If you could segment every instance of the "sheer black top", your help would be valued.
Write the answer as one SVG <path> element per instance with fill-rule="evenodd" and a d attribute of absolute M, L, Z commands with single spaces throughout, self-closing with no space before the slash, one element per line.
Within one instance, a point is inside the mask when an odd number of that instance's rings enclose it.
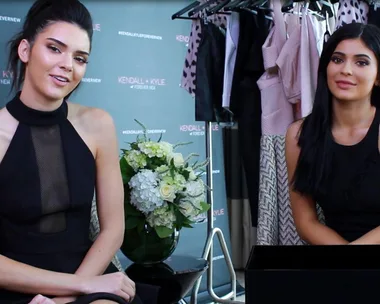
<path fill-rule="evenodd" d="M 80 265 L 92 243 L 89 238 L 89 229 L 96 174 L 95 161 L 91 152 L 68 119 L 68 106 L 65 100 L 57 110 L 50 112 L 37 111 L 26 106 L 19 98 L 18 95 L 6 105 L 7 110 L 19 123 L 9 147 L 0 165 L 0 254 L 20 262 L 44 269 L 60 272 L 74 273 Z M 25 295 L 0 289 L 0 303 L 27 303 L 35 295 Z M 127 303 L 120 299 L 101 297 L 99 299 L 112 299 L 121 303 Z"/>

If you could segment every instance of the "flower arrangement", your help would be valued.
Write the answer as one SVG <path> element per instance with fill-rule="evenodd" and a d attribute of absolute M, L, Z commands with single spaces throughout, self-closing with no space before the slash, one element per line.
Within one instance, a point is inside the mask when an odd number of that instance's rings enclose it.
<path fill-rule="evenodd" d="M 174 145 L 161 140 L 162 133 L 158 141 L 153 141 L 148 138 L 145 126 L 135 120 L 143 129 L 143 137 L 138 136 L 135 142 L 129 143 L 130 149 L 122 149 L 122 155 L 120 161 L 120 166 L 122 174 L 125 192 L 125 199 L 126 229 L 137 229 L 142 231 L 146 224 L 155 229 L 157 235 L 161 238 L 165 238 L 185 227 L 191 228 L 195 218 L 209 209 L 209 205 L 205 202 L 206 186 L 201 178 L 204 168 L 209 161 L 189 163 L 192 157 L 199 156 L 193 153 L 184 159 L 182 154 L 174 151 L 180 146 L 188 143 Z"/>

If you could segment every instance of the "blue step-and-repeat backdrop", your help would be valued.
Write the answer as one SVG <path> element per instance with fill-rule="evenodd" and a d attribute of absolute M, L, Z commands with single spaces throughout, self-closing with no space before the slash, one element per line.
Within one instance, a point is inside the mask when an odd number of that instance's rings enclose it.
<path fill-rule="evenodd" d="M 191 20 L 171 20 L 171 15 L 188 4 L 186 0 L 137 1 L 125 0 L 84 0 L 83 2 L 92 13 L 94 33 L 93 48 L 86 74 L 79 89 L 71 97 L 71 101 L 106 110 L 113 116 L 118 134 L 120 148 L 128 147 L 126 143 L 134 140 L 141 130 L 134 120 L 138 120 L 146 125 L 151 138 L 158 138 L 162 132 L 164 140 L 174 143 L 190 141 L 194 144 L 180 148 L 182 153 L 187 154 L 194 152 L 200 154 L 200 160 L 205 159 L 205 132 L 204 123 L 195 121 L 195 110 L 194 99 L 179 85 L 181 78 L 185 55 L 187 51 L 191 26 Z M 7 69 L 7 42 L 20 28 L 28 10 L 32 4 L 33 0 L 1 0 L 0 5 L 0 109 L 13 96 L 9 94 L 12 75 Z M 221 228 L 230 248 L 230 240 L 226 199 L 223 160 L 222 134 L 220 126 L 213 124 L 214 190 L 214 225 Z M 201 257 L 207 236 L 207 218 L 203 222 L 196 224 L 194 229 L 182 229 L 179 245 L 174 254 Z M 230 288 L 230 278 L 219 243 L 215 238 L 214 253 L 214 287 L 218 295 L 224 295 Z M 206 276 L 203 277 L 198 302 L 206 301 Z M 125 257 L 119 252 L 120 262 L 125 263 Z"/>

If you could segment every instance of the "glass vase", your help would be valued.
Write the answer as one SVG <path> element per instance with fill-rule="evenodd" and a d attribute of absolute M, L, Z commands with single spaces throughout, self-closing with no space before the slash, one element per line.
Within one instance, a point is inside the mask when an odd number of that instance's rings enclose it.
<path fill-rule="evenodd" d="M 121 250 L 125 256 L 133 262 L 139 264 L 154 264 L 159 263 L 167 259 L 173 253 L 177 246 L 179 238 L 179 231 L 175 230 L 171 235 L 165 238 L 160 238 L 157 234 L 154 228 L 147 224 L 145 224 L 142 230 L 138 230 L 138 228 L 128 229 L 125 230 L 124 241 L 121 247 Z"/>

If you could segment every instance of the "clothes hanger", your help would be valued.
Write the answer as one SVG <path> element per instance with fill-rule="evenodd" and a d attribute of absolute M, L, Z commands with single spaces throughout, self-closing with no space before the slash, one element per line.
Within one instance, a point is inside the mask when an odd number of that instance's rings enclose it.
<path fill-rule="evenodd" d="M 262 6 L 263 5 L 264 5 L 269 1 L 265 0 L 257 1 L 253 3 L 252 4 L 252 0 L 246 0 L 239 4 L 237 8 L 243 10 L 245 10 L 254 14 L 257 15 L 259 9 L 269 12 L 273 12 L 274 11 L 270 8 Z M 272 21 L 273 19 L 273 17 L 272 16 L 264 15 L 265 18 Z"/>
<path fill-rule="evenodd" d="M 247 8 L 251 2 L 251 0 L 245 0 L 241 2 L 235 7 L 238 8 Z"/>
<path fill-rule="evenodd" d="M 288 13 L 292 11 L 293 9 L 293 7 L 294 1 L 292 0 L 288 1 L 286 1 L 282 6 L 281 11 L 284 13 Z"/>
<path fill-rule="evenodd" d="M 212 4 L 218 1 L 219 0 L 209 0 L 204 3 L 192 9 L 188 14 L 189 17 L 191 17 L 197 13 L 205 9 Z"/>
<path fill-rule="evenodd" d="M 229 4 L 225 6 L 224 10 L 227 11 L 231 11 L 237 7 L 243 0 L 236 0 L 229 3 Z"/>
<path fill-rule="evenodd" d="M 335 10 L 333 6 L 333 5 L 330 0 L 324 1 L 326 0 L 319 0 L 319 2 L 323 5 L 322 8 L 322 13 L 325 17 L 327 13 L 329 15 L 325 18 L 327 18 L 335 16 Z"/>
<path fill-rule="evenodd" d="M 195 18 L 185 17 L 181 15 L 185 14 L 188 11 L 199 5 L 200 3 L 199 1 L 195 1 L 193 2 L 184 8 L 173 14 L 171 17 L 172 20 L 177 19 L 190 19 L 192 20 L 197 18 Z"/>
<path fill-rule="evenodd" d="M 294 0 L 286 2 L 282 7 L 281 10 L 284 13 L 291 13 L 293 12 L 293 8 L 294 2 L 304 2 L 304 5 L 307 5 L 308 11 L 310 13 L 319 17 L 323 19 L 325 19 L 325 16 L 322 11 L 322 7 L 319 2 L 319 0 L 310 0 L 306 1 L 302 0 Z M 302 16 L 302 14 L 299 15 Z"/>
<path fill-rule="evenodd" d="M 206 15 L 209 16 L 213 14 L 228 14 L 225 12 L 220 10 L 224 9 L 224 7 L 230 3 L 230 0 L 224 0 L 223 2 L 217 5 L 210 9 L 206 9 Z"/>
<path fill-rule="evenodd" d="M 250 6 L 260 10 L 263 10 L 269 12 L 273 12 L 273 10 L 274 9 L 270 8 L 270 1 L 266 0 L 260 0 L 258 1 L 252 2 Z"/>

